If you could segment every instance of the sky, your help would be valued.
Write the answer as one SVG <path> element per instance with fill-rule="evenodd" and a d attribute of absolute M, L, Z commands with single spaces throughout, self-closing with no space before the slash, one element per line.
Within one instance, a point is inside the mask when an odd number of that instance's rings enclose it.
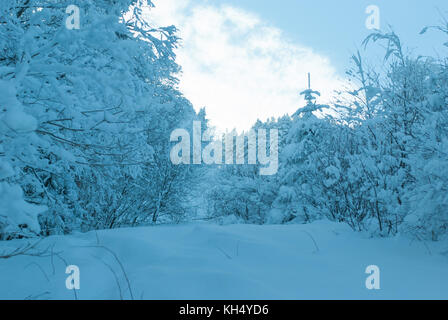
<path fill-rule="evenodd" d="M 321 92 L 320 103 L 331 103 L 335 90 L 340 90 L 347 86 L 345 72 L 350 66 L 350 56 L 359 49 L 371 65 L 382 64 L 384 50 L 376 44 L 368 51 L 363 50 L 362 41 L 372 31 L 367 28 L 366 23 L 373 11 L 365 12 L 369 6 L 376 6 L 378 15 L 374 21 L 381 31 L 387 31 L 390 25 L 401 38 L 405 48 L 416 55 L 446 56 L 448 48 L 442 44 L 448 41 L 447 36 L 432 30 L 420 36 L 420 32 L 426 25 L 440 25 L 443 16 L 448 18 L 448 2 L 444 0 L 346 0 L 342 1 L 320 0 L 305 1 L 298 0 L 153 0 L 156 7 L 146 11 L 148 21 L 158 26 L 176 25 L 183 44 L 176 50 L 181 69 L 179 89 L 193 104 L 196 110 L 205 107 L 211 124 L 222 130 L 235 128 L 240 131 L 249 129 L 258 119 L 264 121 L 269 118 L 292 114 L 305 103 L 299 93 L 307 88 L 307 72 L 311 72 L 312 88 Z"/>

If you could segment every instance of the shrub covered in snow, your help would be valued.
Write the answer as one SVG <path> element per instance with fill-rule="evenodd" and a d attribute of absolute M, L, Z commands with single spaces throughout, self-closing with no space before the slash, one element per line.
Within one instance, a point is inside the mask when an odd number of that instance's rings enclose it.
<path fill-rule="evenodd" d="M 223 182 L 212 190 L 210 201 L 223 210 L 211 210 L 215 214 L 236 214 L 248 222 L 283 223 L 293 220 L 297 222 L 310 222 L 324 216 L 332 220 L 347 222 L 354 230 L 367 230 L 376 235 L 385 236 L 404 232 L 421 239 L 437 240 L 448 235 L 448 70 L 447 61 L 421 57 L 415 58 L 404 53 L 400 40 L 396 34 L 375 32 L 366 39 L 365 43 L 386 41 L 385 72 L 366 71 L 364 63 L 359 53 L 353 56 L 354 67 L 347 72 L 352 84 L 351 88 L 339 97 L 339 103 L 332 108 L 338 115 L 316 116 L 317 105 L 313 101 L 293 116 L 258 124 L 258 126 L 284 128 L 280 135 L 280 171 L 275 177 L 261 178 L 243 170 L 223 168 L 220 173 Z M 448 28 L 443 26 L 438 29 L 448 34 Z"/>

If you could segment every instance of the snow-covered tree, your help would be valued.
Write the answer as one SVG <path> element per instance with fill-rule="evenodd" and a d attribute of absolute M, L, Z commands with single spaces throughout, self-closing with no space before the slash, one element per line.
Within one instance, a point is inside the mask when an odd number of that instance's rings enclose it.
<path fill-rule="evenodd" d="M 169 131 L 164 133 L 165 141 L 150 142 L 150 123 L 159 123 L 168 111 L 178 118 L 178 124 L 185 115 L 191 119 L 194 114 L 191 104 L 175 89 L 177 82 L 175 75 L 180 69 L 175 60 L 174 49 L 178 41 L 174 27 L 153 27 L 143 18 L 141 8 L 145 5 L 153 6 L 150 1 L 138 0 L 94 1 L 16 0 L 5 3 L 0 10 L 0 77 L 5 84 L 0 88 L 6 95 L 0 110 L 4 125 L 10 129 L 5 138 L 0 139 L 3 170 L 10 172 L 13 163 L 14 174 L 9 173 L 7 182 L 21 185 L 27 202 L 45 206 L 49 209 L 38 218 L 44 234 L 68 232 L 75 228 L 89 229 L 117 226 L 116 222 L 136 206 L 144 197 L 137 199 L 133 196 L 137 187 L 128 183 L 142 175 L 148 166 L 154 165 L 155 145 L 169 141 Z M 66 24 L 68 5 L 80 7 L 81 29 L 67 29 Z M 17 134 L 20 130 L 28 132 L 27 136 Z M 172 109 L 161 114 L 154 111 Z M 9 215 L 14 215 L 13 210 L 7 209 Z M 36 226 L 36 221 L 25 224 Z"/>

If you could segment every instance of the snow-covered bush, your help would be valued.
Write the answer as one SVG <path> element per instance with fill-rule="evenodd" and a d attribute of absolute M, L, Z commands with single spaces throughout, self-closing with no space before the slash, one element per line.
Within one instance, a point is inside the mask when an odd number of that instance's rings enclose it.
<path fill-rule="evenodd" d="M 17 100 L 15 84 L 13 81 L 9 82 L 0 80 L 0 186 L 0 240 L 28 235 L 35 235 L 40 232 L 40 228 L 37 215 L 46 209 L 29 203 L 24 200 L 22 188 L 15 183 L 13 178 L 19 169 L 16 166 L 16 157 L 22 153 L 26 153 L 23 143 L 32 137 L 37 126 L 37 122 L 35 118 L 25 112 L 23 105 Z"/>
<path fill-rule="evenodd" d="M 291 118 L 283 119 L 286 129 L 280 136 L 281 141 L 279 170 L 276 176 L 260 180 L 256 175 L 250 174 L 250 169 L 221 169 L 224 178 L 214 190 L 211 204 L 217 207 L 212 212 L 245 217 L 247 221 L 271 223 L 284 223 L 289 221 L 308 222 L 324 217 L 336 221 L 347 222 L 354 230 L 367 230 L 376 236 L 386 236 L 404 232 L 421 239 L 438 240 L 448 235 L 448 71 L 447 60 L 419 57 L 404 53 L 400 39 L 396 34 L 375 32 L 366 39 L 365 43 L 386 41 L 387 47 L 383 71 L 377 72 L 373 69 L 367 69 L 360 53 L 353 56 L 354 68 L 347 73 L 351 82 L 350 90 L 339 98 L 340 102 L 332 108 L 339 113 L 335 117 L 315 117 L 318 106 L 310 98 L 308 105 L 300 110 Z M 260 126 L 279 126 L 281 121 L 256 124 Z M 270 196 L 261 196 L 260 190 L 271 190 Z M 448 27 L 442 27 L 438 29 L 448 34 Z"/>
<path fill-rule="evenodd" d="M 162 145 L 166 150 L 170 131 L 183 121 L 189 121 L 196 116 L 190 103 L 175 89 L 177 82 L 175 75 L 180 69 L 175 60 L 174 50 L 178 40 L 175 27 L 157 27 L 149 25 L 142 17 L 141 5 L 153 5 L 149 0 L 132 0 L 101 1 L 93 0 L 71 1 L 49 0 L 13 0 L 2 3 L 0 10 L 0 109 L 1 126 L 0 148 L 1 171 L 15 171 L 7 180 L 14 195 L 18 194 L 17 184 L 21 186 L 26 202 L 48 207 L 39 217 L 42 235 L 70 232 L 75 229 L 111 228 L 137 221 L 143 222 L 151 219 L 136 218 L 136 214 L 151 216 L 150 212 L 137 210 L 145 207 L 144 203 L 156 203 L 157 199 L 144 190 L 148 187 L 161 194 L 168 185 L 148 186 L 143 177 L 148 179 L 147 170 L 156 164 L 154 154 Z M 80 29 L 66 29 L 66 9 L 70 4 L 80 7 L 81 21 Z M 155 133 L 153 124 L 160 124 L 168 113 L 172 118 L 157 141 L 150 137 Z M 176 186 L 181 180 L 168 184 Z"/>

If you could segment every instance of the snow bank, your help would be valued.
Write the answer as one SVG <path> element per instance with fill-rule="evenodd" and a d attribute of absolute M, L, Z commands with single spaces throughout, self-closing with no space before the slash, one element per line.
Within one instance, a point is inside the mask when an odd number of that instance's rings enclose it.
<path fill-rule="evenodd" d="M 387 239 L 370 239 L 352 231 L 345 225 L 321 221 L 308 225 L 257 226 L 253 225 L 231 225 L 221 226 L 206 224 L 152 227 L 94 232 L 63 237 L 49 237 L 39 244 L 39 248 L 49 248 L 47 257 L 20 256 L 0 261 L 0 299 L 75 299 L 74 291 L 66 289 L 66 265 L 77 265 L 80 269 L 80 289 L 76 293 L 77 299 L 130 299 L 131 295 L 137 299 L 448 299 L 447 257 L 439 253 L 443 251 L 443 244 L 425 244 L 401 238 Z M 366 277 L 365 270 L 368 265 L 377 265 L 381 271 L 381 290 L 368 290 L 365 285 Z M 22 240 L 0 243 L 0 253 L 10 250 L 27 242 Z"/>

